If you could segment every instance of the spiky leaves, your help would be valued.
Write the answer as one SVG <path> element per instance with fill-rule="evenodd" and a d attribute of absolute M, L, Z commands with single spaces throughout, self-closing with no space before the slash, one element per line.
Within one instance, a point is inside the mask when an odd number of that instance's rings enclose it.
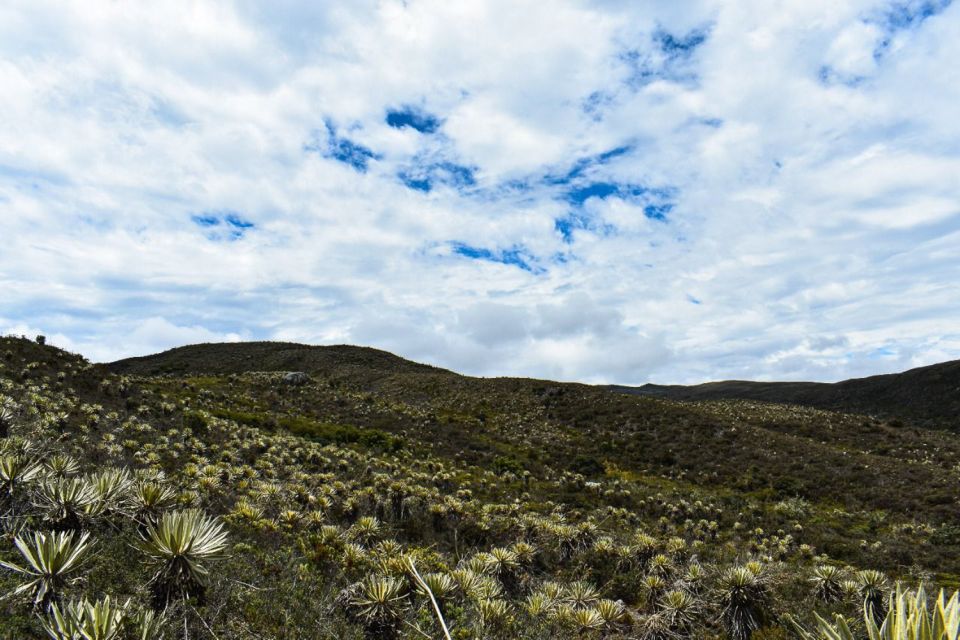
<path fill-rule="evenodd" d="M 32 537 L 16 536 L 14 543 L 26 562 L 23 566 L 12 563 L 0 561 L 0 566 L 23 576 L 27 580 L 9 595 L 31 594 L 34 604 L 46 610 L 50 603 L 58 600 L 63 590 L 72 580 L 76 571 L 81 565 L 89 549 L 89 534 L 85 533 L 78 536 L 72 533 L 54 532 L 35 532 Z"/>
<path fill-rule="evenodd" d="M 425 594 L 428 589 L 438 601 L 442 603 L 452 598 L 458 588 L 457 584 L 449 574 L 435 572 L 423 574 L 422 579 L 423 585 L 418 584 L 418 591 Z"/>
<path fill-rule="evenodd" d="M 63 454 L 56 454 L 47 459 L 44 464 L 45 469 L 47 474 L 56 478 L 64 478 L 75 474 L 79 472 L 80 466 L 76 459 L 71 456 Z"/>
<path fill-rule="evenodd" d="M 956 640 L 960 634 L 960 593 L 955 592 L 948 600 L 941 589 L 932 611 L 929 607 L 927 595 L 922 585 L 915 591 L 908 591 L 898 587 L 896 594 L 891 596 L 887 613 L 880 628 L 871 620 L 873 611 L 869 610 L 865 603 L 865 623 L 871 640 Z"/>
<path fill-rule="evenodd" d="M 559 605 L 558 601 L 541 592 L 528 595 L 523 604 L 523 609 L 532 619 L 542 619 L 554 614 L 557 610 Z"/>
<path fill-rule="evenodd" d="M 366 637 L 370 640 L 391 640 L 396 639 L 406 606 L 404 582 L 392 577 L 370 577 L 356 586 L 346 602 L 349 615 L 363 626 Z"/>
<path fill-rule="evenodd" d="M 842 584 L 844 576 L 843 570 L 839 567 L 832 565 L 820 565 L 814 571 L 811 580 L 814 586 L 814 596 L 819 600 L 826 603 L 833 603 L 839 601 L 843 596 L 843 589 Z"/>
<path fill-rule="evenodd" d="M 227 543 L 227 535 L 221 523 L 198 510 L 192 509 L 165 513 L 156 524 L 149 524 L 142 535 L 141 548 L 156 571 L 151 581 L 154 598 L 154 607 L 158 610 L 165 608 L 173 599 L 194 597 L 202 605 L 207 584 L 208 568 L 204 565 L 208 561 L 222 557 Z"/>
<path fill-rule="evenodd" d="M 155 524 L 162 511 L 172 506 L 176 500 L 176 494 L 170 487 L 156 480 L 141 480 L 133 484 L 130 495 L 132 515 L 141 525 Z"/>
<path fill-rule="evenodd" d="M 12 408 L 4 404 L 0 404 L 0 438 L 7 438 L 14 423 L 15 414 Z"/>
<path fill-rule="evenodd" d="M 861 570 L 856 575 L 856 579 L 860 586 L 865 609 L 870 612 L 873 620 L 878 625 L 883 621 L 887 613 L 887 591 L 888 585 L 886 577 L 882 572 L 875 570 Z"/>
<path fill-rule="evenodd" d="M 606 599 L 597 602 L 593 609 L 600 615 L 605 628 L 614 628 L 629 619 L 625 606 L 622 602 Z"/>
<path fill-rule="evenodd" d="M 92 603 L 85 599 L 77 602 L 73 602 L 62 608 L 54 603 L 47 617 L 40 622 L 52 640 L 116 640 L 123 631 L 124 619 L 129 601 L 121 606 L 116 603 L 108 596 L 102 600 Z"/>
<path fill-rule="evenodd" d="M 132 479 L 128 470 L 124 469 L 108 468 L 91 475 L 87 480 L 91 487 L 97 503 L 98 509 L 109 512 L 125 511 L 128 506 L 128 493 L 132 483 Z"/>
<path fill-rule="evenodd" d="M 753 633 L 763 625 L 769 613 L 772 598 L 766 577 L 752 567 L 744 566 L 737 566 L 729 569 L 723 574 L 718 582 L 719 597 L 722 608 L 722 619 L 732 640 L 750 640 Z"/>
<path fill-rule="evenodd" d="M 0 511 L 4 511 L 15 503 L 22 487 L 36 478 L 40 470 L 40 466 L 23 455 L 13 454 L 2 454 L 0 458 Z"/>
<path fill-rule="evenodd" d="M 590 583 L 583 581 L 577 581 L 570 584 L 567 588 L 564 595 L 564 602 L 575 609 L 582 609 L 590 607 L 596 603 L 600 598 L 599 591 Z"/>
<path fill-rule="evenodd" d="M 604 620 L 600 613 L 594 609 L 576 609 L 565 606 L 559 616 L 561 622 L 570 628 L 579 635 L 584 635 L 600 629 L 604 626 Z"/>
<path fill-rule="evenodd" d="M 451 572 L 451 576 L 457 584 L 461 592 L 470 599 L 478 601 L 488 599 L 495 599 L 500 598 L 503 594 L 502 588 L 498 582 L 491 577 L 474 571 L 469 569 L 458 569 Z"/>
<path fill-rule="evenodd" d="M 511 612 L 510 607 L 505 600 L 486 598 L 476 601 L 476 612 L 479 624 L 485 633 L 494 633 L 508 624 L 511 617 Z"/>
<path fill-rule="evenodd" d="M 382 527 L 380 522 L 377 518 L 369 516 L 360 517 L 350 530 L 348 534 L 353 541 L 363 545 L 369 545 L 379 537 Z"/>
<path fill-rule="evenodd" d="M 117 603 L 108 596 L 101 600 L 92 602 L 85 599 L 71 602 L 63 607 L 55 603 L 46 615 L 41 617 L 41 625 L 53 640 L 118 640 L 123 637 L 133 640 L 154 640 L 162 634 L 163 619 L 157 616 L 151 611 L 140 611 L 132 610 L 129 599 L 121 605 Z"/>
<path fill-rule="evenodd" d="M 507 592 L 514 593 L 518 590 L 520 581 L 519 576 L 520 563 L 517 553 L 512 550 L 500 547 L 495 547 L 488 553 L 483 555 L 483 571 L 492 575 L 498 580 Z"/>
<path fill-rule="evenodd" d="M 60 531 L 80 531 L 89 518 L 98 514 L 102 507 L 95 487 L 84 478 L 72 477 L 59 478 L 49 477 L 39 484 L 36 499 L 36 505 L 43 513 L 45 519 L 53 529 Z"/>
<path fill-rule="evenodd" d="M 666 592 L 659 603 L 660 613 L 667 628 L 672 632 L 682 637 L 690 633 L 699 613 L 700 605 L 696 597 L 683 590 L 676 589 Z"/>
<path fill-rule="evenodd" d="M 956 640 L 960 635 L 960 592 L 955 592 L 948 600 L 942 590 L 931 608 L 922 584 L 915 592 L 898 588 L 896 594 L 891 596 L 888 610 L 881 625 L 874 620 L 875 611 L 866 602 L 864 606 L 864 622 L 869 640 Z M 838 615 L 832 623 L 817 615 L 817 631 L 809 632 L 790 617 L 788 621 L 801 640 L 856 640 L 846 620 Z"/>
<path fill-rule="evenodd" d="M 449 575 L 437 573 L 429 574 L 425 577 L 420 574 L 412 558 L 407 559 L 410 574 L 417 587 L 417 591 L 424 594 L 429 598 L 440 625 L 444 633 L 445 640 L 451 640 L 450 633 L 445 621 L 443 608 L 441 604 L 441 598 L 452 596 L 456 588 L 456 584 Z"/>
<path fill-rule="evenodd" d="M 148 610 L 141 610 L 127 617 L 134 630 L 133 640 L 156 640 L 161 637 L 163 627 L 165 623 L 165 618 L 161 615 L 156 615 L 155 612 Z"/>

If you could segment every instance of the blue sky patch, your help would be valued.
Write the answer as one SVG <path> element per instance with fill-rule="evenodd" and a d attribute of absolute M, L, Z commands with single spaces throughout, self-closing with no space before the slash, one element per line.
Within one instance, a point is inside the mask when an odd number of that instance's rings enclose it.
<path fill-rule="evenodd" d="M 304 146 L 305 151 L 317 152 L 324 157 L 333 159 L 353 167 L 357 172 L 364 173 L 368 170 L 370 160 L 379 160 L 383 157 L 369 148 L 339 135 L 336 127 L 330 119 L 325 120 L 326 140 L 321 141 L 319 132 L 315 132 L 314 141 Z"/>
<path fill-rule="evenodd" d="M 693 51 L 705 43 L 709 35 L 709 31 L 705 28 L 695 29 L 682 36 L 678 36 L 661 29 L 656 31 L 653 35 L 653 40 L 659 47 L 661 51 L 669 57 L 689 57 Z"/>
<path fill-rule="evenodd" d="M 237 229 L 247 229 L 254 228 L 254 223 L 244 219 L 235 213 L 230 213 L 224 216 L 225 223 Z"/>
<path fill-rule="evenodd" d="M 619 157 L 629 154 L 635 148 L 630 144 L 625 144 L 594 155 L 579 158 L 575 160 L 568 170 L 560 174 L 548 174 L 545 179 L 545 183 L 553 185 L 565 185 L 570 183 L 584 175 L 589 170 L 598 166 L 602 166 Z"/>
<path fill-rule="evenodd" d="M 534 264 L 532 256 L 524 249 L 515 246 L 508 249 L 492 250 L 486 248 L 473 246 L 460 242 L 452 242 L 450 246 L 454 254 L 471 259 L 498 263 L 517 267 L 525 271 L 535 274 L 544 273 L 544 269 Z"/>
<path fill-rule="evenodd" d="M 579 230 L 587 230 L 603 236 L 611 236 L 616 234 L 617 230 L 615 226 L 610 224 L 596 221 L 594 217 L 587 215 L 581 211 L 567 213 L 566 216 L 554 219 L 554 227 L 555 231 L 559 232 L 564 243 L 569 244 L 573 244 L 574 238 L 574 233 Z"/>
<path fill-rule="evenodd" d="M 590 198 L 604 199 L 611 196 L 625 198 L 638 197 L 650 193 L 649 189 L 640 185 L 626 184 L 621 184 L 610 182 L 592 182 L 567 190 L 563 195 L 563 200 L 576 207 L 580 207 Z"/>
<path fill-rule="evenodd" d="M 691 63 L 695 52 L 710 38 L 710 26 L 700 28 L 694 29 L 683 35 L 674 34 L 662 29 L 656 30 L 651 36 L 653 48 L 646 46 L 622 50 L 618 57 L 629 69 L 629 75 L 625 84 L 635 91 L 659 79 L 685 84 L 696 84 L 698 77 Z"/>
<path fill-rule="evenodd" d="M 408 188 L 426 193 L 429 193 L 433 187 L 432 181 L 427 177 L 415 177 L 405 171 L 400 171 L 397 175 L 400 180 Z"/>
<path fill-rule="evenodd" d="M 191 218 L 194 223 L 202 227 L 211 227 L 219 225 L 221 221 L 219 217 L 211 215 L 192 215 Z"/>
<path fill-rule="evenodd" d="M 874 48 L 873 55 L 874 59 L 879 62 L 884 56 L 892 43 L 893 36 L 902 31 L 918 28 L 926 20 L 943 12 L 952 4 L 952 0 L 909 0 L 891 4 L 881 15 L 879 19 L 873 21 L 881 27 L 885 33 Z"/>
<path fill-rule="evenodd" d="M 166 100 L 161 97 L 154 97 L 151 104 L 150 111 L 155 118 L 160 122 L 167 125 L 175 127 L 180 127 L 190 122 L 189 118 L 170 101 Z"/>
<path fill-rule="evenodd" d="M 609 92 L 599 90 L 593 92 L 582 102 L 581 107 L 584 113 L 591 117 L 596 123 L 602 121 L 604 110 L 614 103 L 615 95 Z"/>
<path fill-rule="evenodd" d="M 660 204 L 649 204 L 644 207 L 644 215 L 650 219 L 660 221 L 666 221 L 668 214 L 673 210 L 674 206 L 672 203 L 662 203 Z"/>
<path fill-rule="evenodd" d="M 818 71 L 818 80 L 825 85 L 833 85 L 840 84 L 851 88 L 855 88 L 863 84 L 868 78 L 862 75 L 845 74 L 838 71 L 830 65 L 822 65 Z"/>
<path fill-rule="evenodd" d="M 554 222 L 554 229 L 560 233 L 562 238 L 565 243 L 570 244 L 573 242 L 573 235 L 576 230 L 581 230 L 589 228 L 589 221 L 582 215 L 575 213 L 571 213 L 562 218 L 557 218 Z"/>
<path fill-rule="evenodd" d="M 636 184 L 597 181 L 582 184 L 566 190 L 560 196 L 572 209 L 565 215 L 554 220 L 554 229 L 559 232 L 564 242 L 570 245 L 573 241 L 574 232 L 578 230 L 590 230 L 608 235 L 616 233 L 616 228 L 608 224 L 598 223 L 584 207 L 585 203 L 592 198 L 605 199 L 613 196 L 624 200 L 639 199 L 646 202 L 643 208 L 643 213 L 646 218 L 665 223 L 676 205 L 671 201 L 676 194 L 676 190 L 671 188 L 650 188 Z"/>
<path fill-rule="evenodd" d="M 867 358 L 874 359 L 896 356 L 898 351 L 889 346 L 883 346 L 874 349 L 867 354 Z"/>
<path fill-rule="evenodd" d="M 885 22 L 888 29 L 895 31 L 907 29 L 918 26 L 926 20 L 942 12 L 952 4 L 952 0 L 923 0 L 919 1 L 895 2 L 885 13 Z"/>
<path fill-rule="evenodd" d="M 619 56 L 620 61 L 624 63 L 629 69 L 629 75 L 626 81 L 626 85 L 631 89 L 636 90 L 649 84 L 658 78 L 669 78 L 669 75 L 665 73 L 661 66 L 654 63 L 649 55 L 645 55 L 640 50 L 634 49 L 622 52 Z"/>
<path fill-rule="evenodd" d="M 386 123 L 391 127 L 399 129 L 409 127 L 421 133 L 428 134 L 435 133 L 440 127 L 442 123 L 440 119 L 435 116 L 415 107 L 409 106 L 404 106 L 398 109 L 388 109 L 386 116 Z"/>
<path fill-rule="evenodd" d="M 459 190 L 476 185 L 475 168 L 448 161 L 442 161 L 407 168 L 399 171 L 397 175 L 403 184 L 409 188 L 427 193 L 431 191 L 438 185 L 448 186 Z"/>
<path fill-rule="evenodd" d="M 618 194 L 619 190 L 618 186 L 612 183 L 599 182 L 572 189 L 566 192 L 564 198 L 569 204 L 580 207 L 589 199 L 594 197 L 604 199 L 609 196 Z"/>
<path fill-rule="evenodd" d="M 248 230 L 255 228 L 256 224 L 244 218 L 238 212 L 229 211 L 214 211 L 191 215 L 191 219 L 197 226 L 207 230 L 207 238 L 211 240 L 236 240 L 242 238 Z"/>

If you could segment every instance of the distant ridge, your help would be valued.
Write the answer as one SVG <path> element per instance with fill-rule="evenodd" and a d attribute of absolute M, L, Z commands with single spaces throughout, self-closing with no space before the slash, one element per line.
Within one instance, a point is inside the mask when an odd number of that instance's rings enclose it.
<path fill-rule="evenodd" d="M 617 392 L 685 401 L 739 399 L 796 405 L 903 420 L 917 426 L 960 431 L 960 360 L 912 369 L 902 373 L 873 376 L 835 383 L 727 381 L 685 386 L 648 384 L 638 387 L 612 385 L 605 388 Z M 384 350 L 350 345 L 317 346 L 294 343 L 265 341 L 261 342 L 212 343 L 183 346 L 149 356 L 124 359 L 106 365 L 112 372 L 137 375 L 225 375 L 256 371 L 302 371 L 307 373 L 356 377 L 369 381 L 397 374 L 434 374 L 457 376 L 455 372 L 407 360 Z"/>
<path fill-rule="evenodd" d="M 360 370 L 378 372 L 383 374 L 406 373 L 452 373 L 439 368 L 410 361 L 385 351 L 372 348 L 346 345 L 317 346 L 294 343 L 262 341 L 264 342 L 208 343 L 184 346 L 152 355 L 123 359 L 106 365 L 115 373 L 140 375 L 155 375 L 212 374 L 223 375 L 253 371 L 299 371 L 314 373 L 346 372 Z"/>
<path fill-rule="evenodd" d="M 919 425 L 960 431 L 960 360 L 956 360 L 909 370 L 903 373 L 879 375 L 834 383 L 725 381 L 686 386 L 649 384 L 638 387 L 612 386 L 613 391 L 683 400 L 745 399 L 778 403 L 803 405 L 817 408 L 903 419 Z"/>

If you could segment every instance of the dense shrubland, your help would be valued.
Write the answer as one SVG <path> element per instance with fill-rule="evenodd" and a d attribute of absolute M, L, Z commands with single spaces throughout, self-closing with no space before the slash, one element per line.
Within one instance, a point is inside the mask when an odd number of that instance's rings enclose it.
<path fill-rule="evenodd" d="M 0 340 L 0 638 L 371 638 L 633 638 L 781 639 L 804 633 L 813 638 L 866 637 L 898 615 L 930 618 L 957 606 L 943 601 L 921 611 L 925 597 L 896 592 L 896 582 L 953 585 L 956 500 L 928 500 L 928 492 L 955 491 L 960 448 L 938 432 L 901 433 L 865 417 L 754 403 L 670 403 L 531 381 L 477 381 L 431 370 L 385 374 L 319 372 L 304 386 L 284 385 L 282 373 L 256 372 L 201 376 L 116 376 L 71 354 L 18 339 Z"/>

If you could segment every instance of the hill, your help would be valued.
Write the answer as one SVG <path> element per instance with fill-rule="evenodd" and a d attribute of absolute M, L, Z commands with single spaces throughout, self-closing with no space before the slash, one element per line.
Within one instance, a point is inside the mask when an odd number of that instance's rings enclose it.
<path fill-rule="evenodd" d="M 246 342 L 242 343 L 215 343 L 184 346 L 149 356 L 124 359 L 107 365 L 113 372 L 123 374 L 150 375 L 214 374 L 221 375 L 242 373 L 252 371 L 301 371 L 309 373 L 327 373 L 335 371 L 344 374 L 353 371 L 392 373 L 413 373 L 438 372 L 444 370 L 406 360 L 388 352 L 371 348 L 345 345 L 319 346 L 280 342 Z"/>
<path fill-rule="evenodd" d="M 40 638 L 46 609 L 84 598 L 129 602 L 119 619 L 136 628 L 153 612 L 162 630 L 141 637 L 280 638 L 394 640 L 443 636 L 434 609 L 409 567 L 413 560 L 457 639 L 540 640 L 567 638 L 784 638 L 787 612 L 810 622 L 813 612 L 857 616 L 865 597 L 888 592 L 895 579 L 960 585 L 960 504 L 957 500 L 960 444 L 953 434 L 864 415 L 742 399 L 684 401 L 611 392 L 604 388 L 539 380 L 473 378 L 418 364 L 373 349 L 262 343 L 193 346 L 101 367 L 67 352 L 13 337 L 0 342 L 0 596 L 0 638 Z M 22 550 L 48 530 L 91 539 L 82 563 L 41 592 L 29 576 Z M 171 558 L 165 536 L 208 526 L 203 542 L 188 546 L 189 564 Z M 731 628 L 731 606 L 752 622 L 745 635 Z M 309 372 L 309 379 L 292 384 L 284 376 L 290 370 Z M 215 529 L 228 537 L 217 549 Z"/>
<path fill-rule="evenodd" d="M 806 406 L 829 410 L 872 415 L 888 419 L 898 418 L 922 426 L 960 431 L 960 361 L 952 361 L 909 370 L 903 373 L 880 375 L 834 383 L 726 381 L 687 386 L 646 384 L 640 387 L 610 387 L 616 391 L 681 400 L 704 400 L 741 399 Z"/>

